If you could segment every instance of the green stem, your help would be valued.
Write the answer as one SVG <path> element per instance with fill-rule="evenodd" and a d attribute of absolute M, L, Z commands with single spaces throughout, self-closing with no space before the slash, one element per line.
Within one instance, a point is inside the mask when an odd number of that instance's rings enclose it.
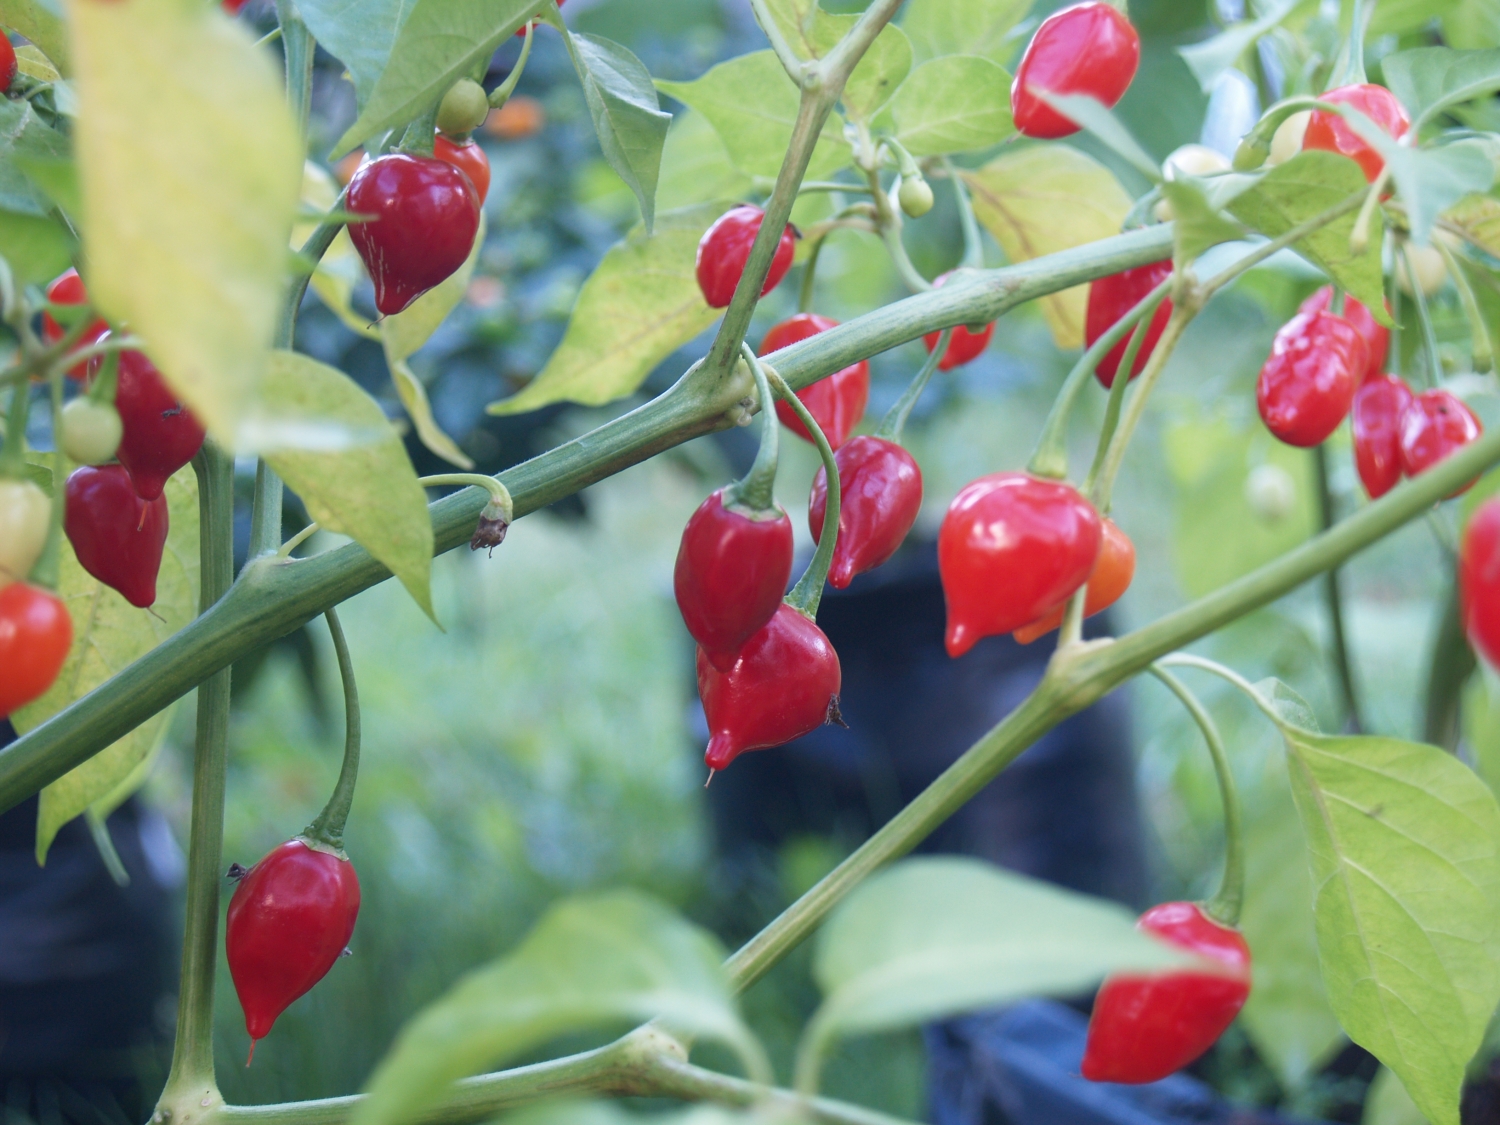
<path fill-rule="evenodd" d="M 1323 575 L 1324 595 L 1329 617 L 1334 663 L 1344 704 L 1347 721 L 1354 734 L 1364 729 L 1359 710 L 1358 698 L 1346 633 L 1338 567 L 1332 567 Z M 1331 487 L 1326 444 L 1320 444 L 1314 451 L 1322 529 L 1326 531 L 1335 526 L 1336 518 Z"/>
<path fill-rule="evenodd" d="M 1105 412 L 1096 446 L 1095 455 L 1085 480 L 1083 489 L 1084 495 L 1093 495 L 1119 423 L 1124 400 L 1130 381 L 1129 377 L 1122 379 L 1120 373 L 1132 371 L 1139 351 L 1149 330 L 1149 321 L 1133 331 L 1110 387 L 1106 402 Z M 1102 510 L 1107 514 L 1107 508 Z"/>
<path fill-rule="evenodd" d="M 431 158 L 433 154 L 436 131 L 436 119 L 440 102 L 434 102 L 430 107 L 409 123 L 402 137 L 398 147 L 401 152 Z"/>
<path fill-rule="evenodd" d="M 31 393 L 30 380 L 26 379 L 19 382 L 13 387 L 4 449 L 0 453 L 0 476 L 15 478 L 24 477 L 26 469 L 26 435 Z"/>
<path fill-rule="evenodd" d="M 1395 278 L 1393 269 L 1388 290 L 1391 315 L 1393 323 L 1390 332 L 1387 366 L 1391 374 L 1401 376 L 1403 368 L 1402 349 L 1402 312 L 1400 287 Z"/>
<path fill-rule="evenodd" d="M 1171 289 L 1173 279 L 1169 276 L 1160 283 L 1084 352 L 1065 380 L 1044 423 L 1028 468 L 1033 475 L 1064 480 L 1067 475 L 1067 426 L 1075 400 L 1101 361 L 1135 325 L 1150 318 Z M 1117 373 L 1130 370 L 1127 365 L 1117 366 Z"/>
<path fill-rule="evenodd" d="M 815 621 L 834 551 L 840 526 L 841 481 L 835 455 L 820 425 L 808 409 L 774 369 L 760 364 L 746 345 L 745 351 L 753 366 L 763 366 L 765 376 L 776 393 L 789 404 L 813 438 L 821 457 L 826 478 L 826 504 L 822 535 L 808 567 L 784 601 Z"/>
<path fill-rule="evenodd" d="M 491 108 L 498 108 L 506 102 L 515 90 L 524 72 L 531 50 L 534 37 L 535 21 L 526 23 L 522 48 L 516 63 L 506 78 L 488 97 Z"/>
<path fill-rule="evenodd" d="M 746 476 L 726 489 L 724 499 L 725 505 L 746 508 L 753 516 L 763 513 L 779 519 L 781 512 L 775 503 L 774 487 L 779 457 L 779 426 L 773 395 L 765 369 L 758 359 L 751 356 L 750 365 L 757 387 L 759 409 L 762 417 L 760 442 L 755 460 Z M 746 353 L 751 352 L 746 344 Z"/>
<path fill-rule="evenodd" d="M 1423 337 L 1423 343 L 1426 360 L 1427 384 L 1429 388 L 1437 388 L 1441 378 L 1441 365 L 1436 334 L 1427 303 L 1410 254 L 1409 244 L 1403 241 L 1400 246 Z"/>
<path fill-rule="evenodd" d="M 309 30 L 298 14 L 295 0 L 277 0 L 278 25 L 282 35 L 285 60 L 287 101 L 305 139 L 310 112 L 313 67 L 316 44 Z"/>
<path fill-rule="evenodd" d="M 793 83 L 801 88 L 806 65 L 794 51 L 767 4 L 767 0 L 750 0 L 752 11 L 757 22 L 766 36 L 775 54 Z"/>
<path fill-rule="evenodd" d="M 51 427 L 53 436 L 52 477 L 53 483 L 48 532 L 43 552 L 34 566 L 30 577 L 33 582 L 52 590 L 56 590 L 60 582 L 62 528 L 64 516 L 67 463 L 61 440 L 62 390 L 63 374 L 55 370 L 48 379 Z"/>
<path fill-rule="evenodd" d="M 798 311 L 803 313 L 811 311 L 814 295 L 816 272 L 819 259 L 827 239 L 827 233 L 813 241 L 805 265 L 799 289 Z"/>
<path fill-rule="evenodd" d="M 1350 251 L 1356 257 L 1363 254 L 1368 244 L 1371 220 L 1379 203 L 1380 197 L 1392 175 L 1391 168 L 1387 164 L 1374 181 L 1370 184 L 1350 235 Z"/>
<path fill-rule="evenodd" d="M 898 209 L 892 206 L 889 193 L 882 187 L 878 168 L 865 170 L 876 209 L 876 226 L 889 255 L 904 283 L 913 292 L 922 292 L 932 288 L 931 284 L 916 268 L 905 249 L 901 234 L 904 224 Z"/>
<path fill-rule="evenodd" d="M 178 995 L 178 1018 L 172 1066 L 159 1107 L 200 1102 L 209 1105 L 219 1100 L 214 1075 L 213 1046 L 213 997 L 216 966 L 229 713 L 230 669 L 224 666 L 199 685 L 181 977 Z M 233 579 L 233 460 L 209 440 L 193 461 L 199 485 L 201 613 L 207 613 L 227 593 Z"/>
<path fill-rule="evenodd" d="M 1245 878 L 1244 844 L 1241 807 L 1231 767 L 1219 732 L 1211 716 L 1197 698 L 1180 680 L 1158 664 L 1152 664 L 1150 672 L 1170 689 L 1189 712 L 1201 731 L 1211 755 L 1222 802 L 1225 837 L 1224 869 L 1219 889 L 1213 899 L 1205 904 L 1205 913 L 1224 925 L 1233 927 L 1238 925 L 1243 902 Z"/>
<path fill-rule="evenodd" d="M 980 269 L 983 265 L 983 246 L 977 221 L 970 196 L 959 172 L 948 158 L 944 156 L 943 165 L 953 185 L 962 230 L 964 247 L 963 266 Z"/>
<path fill-rule="evenodd" d="M 1480 373 L 1486 373 L 1493 369 L 1493 346 L 1486 322 L 1469 278 L 1458 255 L 1441 238 L 1433 237 L 1433 244 L 1442 255 L 1459 294 L 1466 318 L 1470 324 L 1472 341 L 1471 348 L 1473 371 Z"/>
<path fill-rule="evenodd" d="M 336 611 L 330 607 L 325 614 L 336 656 L 345 700 L 346 724 L 345 746 L 339 775 L 333 792 L 324 808 L 301 835 L 326 846 L 343 858 L 343 832 L 355 793 L 361 748 L 361 719 L 357 685 L 347 642 Z"/>
<path fill-rule="evenodd" d="M 489 498 L 486 508 L 495 510 L 507 524 L 514 521 L 514 502 L 509 491 L 503 483 L 494 477 L 471 473 L 444 473 L 419 478 L 418 483 L 424 487 L 444 485 L 475 487 L 487 491 Z"/>
<path fill-rule="evenodd" d="M 899 444 L 908 417 L 948 348 L 954 330 L 950 328 L 941 331 L 934 347 L 929 353 L 926 360 L 901 396 L 885 415 L 874 436 Z"/>
<path fill-rule="evenodd" d="M 1477 667 L 1475 655 L 1466 637 L 1461 617 L 1459 588 L 1456 581 L 1451 581 L 1438 612 L 1436 632 L 1432 644 L 1422 718 L 1423 740 L 1453 752 L 1458 748 L 1462 732 L 1462 698 L 1465 685 Z M 1454 573 L 1450 562 L 1448 574 Z"/>

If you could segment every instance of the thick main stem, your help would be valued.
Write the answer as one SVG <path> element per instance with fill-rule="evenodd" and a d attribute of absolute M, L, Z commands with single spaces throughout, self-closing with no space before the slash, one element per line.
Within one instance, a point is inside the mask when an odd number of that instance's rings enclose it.
<path fill-rule="evenodd" d="M 219 897 L 222 874 L 222 843 L 230 696 L 230 671 L 226 666 L 199 685 L 183 945 L 177 1026 L 172 1067 L 157 1113 L 174 1106 L 174 1125 L 183 1125 L 180 1107 L 206 1101 L 211 1105 L 218 1102 L 213 1059 L 213 998 L 218 946 Z M 210 440 L 193 461 L 199 485 L 201 612 L 207 612 L 228 590 L 233 580 L 233 460 Z"/>

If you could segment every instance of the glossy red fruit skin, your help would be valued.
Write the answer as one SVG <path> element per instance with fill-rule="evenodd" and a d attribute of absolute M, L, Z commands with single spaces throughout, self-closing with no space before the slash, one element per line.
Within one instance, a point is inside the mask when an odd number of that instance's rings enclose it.
<path fill-rule="evenodd" d="M 18 70 L 18 63 L 16 54 L 13 46 L 4 32 L 0 30 L 0 94 L 8 89 Z"/>
<path fill-rule="evenodd" d="M 1364 371 L 1360 375 L 1360 383 L 1383 375 L 1389 347 L 1389 330 L 1377 323 L 1367 307 L 1346 293 L 1342 318 L 1350 323 L 1365 341 L 1367 348 L 1367 361 Z M 1330 310 L 1333 293 L 1332 286 L 1323 286 L 1306 299 L 1299 307 L 1299 313 L 1326 312 Z"/>
<path fill-rule="evenodd" d="M 1367 349 L 1362 335 L 1345 319 L 1326 312 L 1300 313 L 1280 329 L 1257 381 L 1257 403 L 1262 420 L 1279 440 L 1298 447 L 1314 447 L 1331 435 L 1349 411 L 1360 376 L 1366 365 Z"/>
<path fill-rule="evenodd" d="M 401 312 L 419 296 L 456 272 L 472 250 L 480 219 L 480 195 L 466 173 L 443 160 L 393 152 L 359 165 L 348 186 L 345 204 L 347 211 L 376 218 L 349 225 L 349 234 L 374 283 L 377 310 L 385 316 Z"/>
<path fill-rule="evenodd" d="M 1315 109 L 1309 119 L 1302 143 L 1303 150 L 1316 149 L 1337 152 L 1353 159 L 1359 164 L 1369 182 L 1374 182 L 1384 168 L 1384 158 L 1357 133 L 1341 114 Z M 1394 139 L 1400 140 L 1410 129 L 1410 119 L 1406 110 L 1389 90 L 1372 84 L 1358 84 L 1334 89 L 1318 96 L 1321 101 L 1348 105 L 1364 114 Z"/>
<path fill-rule="evenodd" d="M 7 716 L 43 695 L 55 681 L 67 657 L 73 638 L 73 628 L 70 616 L 63 602 L 51 592 L 25 582 L 12 582 L 0 588 L 0 717 Z"/>
<path fill-rule="evenodd" d="M 1403 379 L 1393 375 L 1381 375 L 1362 384 L 1354 396 L 1351 414 L 1355 462 L 1359 476 L 1370 499 L 1379 499 L 1399 482 L 1403 473 L 1400 444 L 1401 426 L 1404 413 L 1413 400 L 1413 393 Z"/>
<path fill-rule="evenodd" d="M 970 362 L 984 352 L 993 336 L 995 325 L 992 321 L 976 334 L 961 324 L 953 329 L 948 347 L 938 365 L 939 370 L 947 371 Z M 936 348 L 941 332 L 932 332 L 923 336 L 924 344 L 929 354 Z M 940 288 L 953 274 L 949 272 L 938 276 L 933 282 L 933 289 Z"/>
<path fill-rule="evenodd" d="M 440 133 L 434 137 L 434 156 L 465 173 L 474 187 L 481 204 L 486 200 L 491 178 L 491 170 L 487 155 L 482 147 L 472 140 L 461 143 L 456 143 Z"/>
<path fill-rule="evenodd" d="M 121 593 L 134 606 L 145 609 L 156 601 L 156 585 L 169 527 L 168 507 L 164 495 L 147 502 L 137 495 L 126 470 L 118 464 L 99 468 L 81 467 L 67 478 L 64 529 L 82 568 L 95 578 Z"/>
<path fill-rule="evenodd" d="M 981 477 L 963 488 L 950 505 L 939 532 L 938 557 L 947 610 L 946 648 L 952 658 L 964 654 L 983 636 L 1010 633 L 1034 621 L 1071 596 L 1091 575 L 1101 546 L 1102 520 L 1092 505 L 1071 485 L 1018 472 L 1002 472 Z"/>
<path fill-rule="evenodd" d="M 712 770 L 723 770 L 741 753 L 778 746 L 806 734 L 838 716 L 837 701 L 841 686 L 841 671 L 837 655 L 825 635 L 811 619 L 783 602 L 769 622 L 746 643 L 726 669 L 717 670 L 700 648 L 697 658 L 698 687 L 711 737 L 704 759 Z"/>
<path fill-rule="evenodd" d="M 1485 500 L 1475 512 L 1464 532 L 1459 554 L 1459 583 L 1461 612 L 1466 634 L 1473 645 L 1492 667 L 1500 668 L 1500 497 Z"/>
<path fill-rule="evenodd" d="M 1081 1068 L 1082 1076 L 1093 1081 L 1138 1084 L 1163 1079 L 1198 1058 L 1211 1047 L 1243 1007 L 1251 988 L 1249 947 L 1240 931 L 1218 924 L 1193 903 L 1173 902 L 1152 907 L 1138 920 L 1138 927 L 1202 957 L 1222 963 L 1231 972 L 1224 976 L 1182 970 L 1146 976 L 1119 975 L 1107 979 L 1096 997 Z"/>
<path fill-rule="evenodd" d="M 860 435 L 843 446 L 835 455 L 841 489 L 839 529 L 828 579 L 835 589 L 846 589 L 855 575 L 878 568 L 898 550 L 916 520 L 922 501 L 922 475 L 916 461 L 902 446 L 881 438 Z M 813 481 L 809 505 L 809 526 L 815 542 L 821 540 L 826 513 L 827 491 L 826 471 L 820 467 Z"/>
<path fill-rule="evenodd" d="M 144 500 L 152 501 L 161 496 L 167 480 L 197 454 L 204 440 L 205 430 L 165 383 L 155 365 L 141 352 L 125 351 L 120 353 L 115 404 L 121 418 L 123 434 L 116 456 L 128 472 L 136 492 Z"/>
<path fill-rule="evenodd" d="M 1071 6 L 1053 14 L 1038 27 L 1017 68 L 1011 90 L 1011 107 L 1017 130 L 1027 137 L 1053 139 L 1078 133 L 1079 126 L 1050 107 L 1036 94 L 1038 90 L 1057 95 L 1089 95 L 1112 109 L 1124 95 L 1136 73 L 1140 57 L 1140 38 L 1126 16 L 1107 3 L 1090 2 Z"/>
<path fill-rule="evenodd" d="M 252 1042 L 264 1038 L 285 1008 L 320 981 L 346 948 L 353 931 L 360 904 L 360 888 L 353 866 L 348 860 L 318 848 L 298 837 L 275 848 L 251 868 L 237 884 L 228 908 L 226 926 L 226 956 Z"/>
<path fill-rule="evenodd" d="M 1482 434 L 1482 425 L 1465 403 L 1447 391 L 1432 389 L 1416 395 L 1403 414 L 1400 427 L 1400 455 L 1402 470 L 1408 477 L 1414 477 L 1450 455 Z M 1472 480 L 1452 494 L 1457 496 L 1473 485 Z"/>
<path fill-rule="evenodd" d="M 868 402 L 870 378 L 868 361 L 860 361 L 795 392 L 817 421 L 832 449 L 839 450 L 863 416 Z M 837 326 L 838 322 L 819 314 L 800 313 L 770 328 L 763 340 L 758 354 L 764 356 Z M 790 405 L 778 399 L 776 409 L 779 420 L 796 435 L 809 442 L 814 440 Z"/>
<path fill-rule="evenodd" d="M 724 506 L 724 488 L 711 494 L 691 516 L 684 530 L 674 570 L 674 593 L 685 624 L 707 659 L 722 670 L 731 665 L 739 649 L 777 613 L 789 581 L 794 551 L 792 524 L 787 514 L 778 508 L 776 518 L 759 520 L 732 505 Z"/>
<path fill-rule="evenodd" d="M 47 285 L 45 295 L 50 302 L 62 305 L 81 305 L 87 301 L 86 289 L 76 269 L 70 268 Z M 54 343 L 66 336 L 67 330 L 48 313 L 44 311 L 42 315 L 42 337 L 48 343 Z M 101 319 L 95 319 L 85 330 L 78 343 L 78 347 L 84 347 L 97 341 L 109 331 L 107 323 Z M 81 381 L 87 376 L 88 363 L 81 363 L 69 369 L 67 375 Z"/>
<path fill-rule="evenodd" d="M 711 308 L 726 308 L 731 302 L 763 219 L 762 209 L 748 205 L 740 205 L 726 212 L 705 232 L 697 248 L 696 277 L 705 300 Z M 784 277 L 794 260 L 796 229 L 788 224 L 783 231 L 760 295 L 767 295 Z"/>
<path fill-rule="evenodd" d="M 1091 346 L 1173 272 L 1170 258 L 1095 280 L 1090 287 L 1086 313 L 1085 336 L 1086 346 Z M 1164 299 L 1154 312 L 1130 373 L 1131 380 L 1141 373 L 1165 328 L 1172 311 L 1172 300 Z M 1097 366 L 1095 374 L 1105 388 L 1111 387 L 1133 330 L 1109 351 Z"/>

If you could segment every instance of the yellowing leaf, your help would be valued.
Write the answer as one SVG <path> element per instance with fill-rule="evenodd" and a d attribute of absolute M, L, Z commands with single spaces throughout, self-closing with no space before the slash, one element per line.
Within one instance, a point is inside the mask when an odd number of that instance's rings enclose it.
<path fill-rule="evenodd" d="M 189 623 L 198 612 L 199 526 L 196 477 L 191 467 L 183 468 L 168 481 L 165 491 L 169 510 L 169 534 L 157 583 L 157 599 L 150 611 L 131 606 L 120 594 L 91 577 L 80 565 L 66 539 L 62 542 L 60 591 L 74 623 L 74 643 L 58 679 L 44 696 L 11 715 L 18 733 L 26 733 L 83 696 Z M 41 791 L 35 848 L 39 864 L 44 862 L 51 842 L 62 826 L 91 808 L 104 818 L 144 781 L 149 763 L 167 731 L 172 709 L 168 707 Z"/>
<path fill-rule="evenodd" d="M 599 405 L 633 392 L 658 363 L 709 326 L 719 314 L 705 303 L 695 277 L 696 247 L 703 233 L 727 205 L 705 204 L 659 215 L 651 237 L 640 227 L 609 250 L 581 290 L 564 338 L 541 373 L 519 394 L 488 407 L 493 414 L 520 413 L 562 400 Z"/>
<path fill-rule="evenodd" d="M 995 158 L 977 171 L 961 173 L 972 194 L 976 217 L 1001 245 L 1011 262 L 1022 262 L 1116 235 L 1132 203 L 1112 173 L 1088 156 L 1066 145 L 1037 145 Z M 1041 299 L 1042 308 L 1059 348 L 1081 348 L 1088 286 L 1078 286 Z"/>
<path fill-rule="evenodd" d="M 425 496 L 400 438 L 377 403 L 342 372 L 294 352 L 273 351 L 266 375 L 266 394 L 286 411 L 289 419 L 283 429 L 300 426 L 296 448 L 266 451 L 266 461 L 302 499 L 311 517 L 325 529 L 350 536 L 392 572 L 431 617 L 430 577 L 433 533 Z"/>
<path fill-rule="evenodd" d="M 64 74 L 70 74 L 67 27 L 55 12 L 56 5 L 43 0 L 0 0 L 0 26 L 20 33 L 33 44 Z"/>
<path fill-rule="evenodd" d="M 297 207 L 304 147 L 284 101 L 281 77 L 267 55 L 214 5 L 172 0 L 131 0 L 127 4 L 72 0 L 69 7 L 80 108 L 74 139 L 82 182 L 84 232 L 91 296 L 110 318 L 127 322 L 149 342 L 148 350 L 168 382 L 222 444 L 244 452 L 264 441 L 268 412 L 259 394 L 284 288 L 289 232 Z"/>

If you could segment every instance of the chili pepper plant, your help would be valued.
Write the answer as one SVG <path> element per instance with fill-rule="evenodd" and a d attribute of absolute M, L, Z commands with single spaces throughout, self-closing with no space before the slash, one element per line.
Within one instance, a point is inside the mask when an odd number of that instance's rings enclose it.
<path fill-rule="evenodd" d="M 1200 1059 L 1255 994 L 1258 951 L 1237 928 L 1251 847 L 1235 795 L 1234 746 L 1198 695 L 1213 676 L 1239 690 L 1282 741 L 1311 881 L 1322 990 L 1344 1034 L 1381 1060 L 1434 1125 L 1458 1123 L 1461 1089 L 1500 998 L 1500 805 L 1455 747 L 1461 689 L 1479 658 L 1500 662 L 1500 435 L 1480 421 L 1495 382 L 1490 324 L 1500 281 L 1492 110 L 1500 64 L 1473 20 L 1372 14 L 1360 1 L 1235 23 L 1183 55 L 1207 90 L 1232 70 L 1272 96 L 1238 128 L 1238 149 L 1150 158 L 1114 112 L 1144 64 L 1127 4 L 1088 0 L 1027 23 L 1024 3 L 874 0 L 852 15 L 788 0 L 744 0 L 766 43 L 689 81 L 656 80 L 625 46 L 568 28 L 557 5 L 530 0 L 278 0 L 276 32 L 257 41 L 236 4 L 155 0 L 1 1 L 0 285 L 7 415 L 0 461 L 0 705 L 21 736 L 0 753 L 0 809 L 41 793 L 37 855 L 73 816 L 99 821 L 139 782 L 167 708 L 195 688 L 197 713 L 182 961 L 173 1060 L 153 1121 L 380 1124 L 477 1121 L 541 1098 L 661 1097 L 715 1103 L 724 1120 L 873 1121 L 867 1110 L 819 1096 L 824 1065 L 841 1041 L 1033 996 L 1099 992 L 1080 1069 L 1090 1081 L 1151 1082 Z M 352 1098 L 254 1107 L 226 1105 L 215 1078 L 212 1010 L 221 955 L 245 1015 L 247 1051 L 359 944 L 359 855 L 345 852 L 345 820 L 359 817 L 356 667 L 334 607 L 392 576 L 430 616 L 432 557 L 465 545 L 503 569 L 511 523 L 694 437 L 754 424 L 759 452 L 744 479 L 722 482 L 683 529 L 674 581 L 709 729 L 704 776 L 831 723 L 860 723 L 840 706 L 840 657 L 816 622 L 822 593 L 888 563 L 928 506 L 936 529 L 952 660 L 994 636 L 1057 637 L 1033 691 L 924 791 L 737 952 L 651 897 L 623 890 L 564 900 L 515 948 L 461 979 L 409 1022 Z M 641 221 L 585 281 L 552 358 L 493 414 L 629 397 L 665 357 L 712 329 L 711 343 L 670 389 L 496 476 L 476 474 L 405 363 L 464 299 L 487 224 L 505 224 L 475 130 L 516 91 L 537 38 L 555 36 L 574 66 L 603 157 L 635 199 Z M 1145 672 L 1167 687 L 1201 734 L 1217 778 L 1226 854 L 1220 888 L 1206 900 L 1159 903 L 1138 920 L 1114 905 L 965 860 L 902 858 L 1050 729 Z M 1262 444 L 1316 468 L 1323 521 L 1317 533 L 1136 630 L 1084 641 L 1081 622 L 1121 597 L 1144 568 L 1115 489 L 1172 380 L 1206 377 L 1173 357 L 1196 318 L 1250 273 L 1288 262 L 1321 287 L 1275 334 L 1254 390 L 1235 400 Z M 318 819 L 260 859 L 222 854 L 231 665 L 323 614 L 339 657 L 348 735 L 342 770 Z M 1427 743 L 1366 726 L 1343 623 L 1338 568 L 1407 525 L 1425 520 L 1444 544 L 1446 647 L 1434 657 Z M 974 361 L 1037 306 L 1062 350 L 1079 353 L 1030 449 L 937 496 L 903 430 L 920 397 Z M 1323 592 L 1329 664 L 1345 691 L 1343 729 L 1319 733 L 1292 695 L 1185 649 L 1308 583 Z M 420 478 L 387 412 L 350 375 L 292 347 L 307 291 L 381 346 L 418 440 L 457 471 Z M 802 1033 L 792 1074 L 776 1075 L 736 998 L 805 940 L 822 1000 Z M 817 265 L 830 238 L 880 246 L 910 295 L 836 321 Z M 659 211 L 656 187 L 705 153 L 679 143 L 660 93 L 683 105 L 741 186 Z M 357 112 L 331 147 L 308 140 L 315 47 L 347 67 Z M 867 426 L 870 359 L 922 339 L 927 357 L 882 421 Z M 783 427 L 819 452 L 806 512 L 774 500 Z M 235 572 L 231 519 L 234 461 L 256 464 L 249 559 Z M 947 215 L 962 231 L 963 258 L 927 276 L 912 249 Z M 515 1068 L 562 1035 L 631 1027 L 605 1048 Z M 758 303 L 795 284 L 799 313 L 749 340 Z M 1341 513 L 1329 484 L 1336 455 L 1368 493 Z M 504 83 L 484 89 L 491 57 L 520 34 L 519 58 Z M 283 536 L 283 489 L 299 495 L 314 524 Z M 305 557 L 294 552 L 320 527 L 350 541 Z M 350 276 L 373 283 L 375 317 L 361 321 Z M 804 525 L 817 546 L 794 580 L 794 529 Z M 48 416 L 53 448 L 28 448 L 33 410 Z M 705 1040 L 723 1045 L 727 1074 L 692 1058 Z M 340 195 L 326 170 L 360 149 Z M 1275 507 L 1278 481 L 1263 475 L 1251 503 Z M 1364 62 L 1372 37 L 1384 35 L 1375 82 Z M 107 628 L 110 660 L 89 659 Z"/>

